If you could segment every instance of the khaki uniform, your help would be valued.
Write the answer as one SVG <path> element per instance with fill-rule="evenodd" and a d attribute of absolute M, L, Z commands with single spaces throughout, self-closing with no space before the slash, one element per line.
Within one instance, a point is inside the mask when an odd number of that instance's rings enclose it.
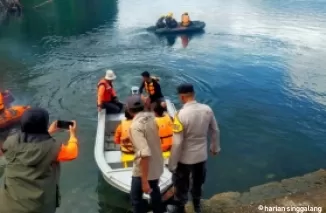
<path fill-rule="evenodd" d="M 194 101 L 187 103 L 182 107 L 178 113 L 174 122 L 174 127 L 173 144 L 171 152 L 171 156 L 169 160 L 169 170 L 175 170 L 178 162 L 185 164 L 193 164 L 201 162 L 206 161 L 208 156 L 207 151 L 207 136 L 209 136 L 211 141 L 210 145 L 210 149 L 219 152 L 221 148 L 220 147 L 220 135 L 218 125 L 213 112 L 211 108 L 207 105 Z"/>
<path fill-rule="evenodd" d="M 160 177 L 162 174 L 164 165 L 161 147 L 161 143 L 158 130 L 158 127 L 155 120 L 154 114 L 150 112 L 139 112 L 133 119 L 132 123 L 129 130 L 129 136 L 133 144 L 135 153 L 135 158 L 133 168 L 132 180 L 131 185 L 131 201 L 133 208 L 133 213 L 140 213 L 145 212 L 142 198 L 143 194 L 142 185 L 143 184 L 142 173 L 140 162 L 142 157 L 148 157 L 148 183 L 152 191 L 150 195 L 153 207 L 153 213 L 163 213 L 163 210 L 159 182 Z"/>
<path fill-rule="evenodd" d="M 194 206 L 199 208 L 202 191 L 202 186 L 205 180 L 206 174 L 206 169 L 205 165 L 208 156 L 207 149 L 208 144 L 207 139 L 208 135 L 210 139 L 210 149 L 213 151 L 220 152 L 219 130 L 213 111 L 208 105 L 202 104 L 195 101 L 192 101 L 185 104 L 179 111 L 174 119 L 173 138 L 173 143 L 171 151 L 171 156 L 169 160 L 169 167 L 170 171 L 173 171 L 173 179 L 175 190 L 175 198 L 178 208 L 183 209 L 188 200 L 188 196 L 190 185 L 190 178 L 191 176 L 193 186 L 191 192 Z"/>
<path fill-rule="evenodd" d="M 133 169 L 133 177 L 141 177 L 141 173 L 140 164 L 141 157 L 149 157 L 148 180 L 154 180 L 159 179 L 163 172 L 164 163 L 163 158 L 161 147 L 161 143 L 158 131 L 158 127 L 155 120 L 154 114 L 149 112 L 140 112 L 134 117 L 131 125 L 129 131 L 130 138 L 133 144 L 135 153 L 135 157 Z"/>

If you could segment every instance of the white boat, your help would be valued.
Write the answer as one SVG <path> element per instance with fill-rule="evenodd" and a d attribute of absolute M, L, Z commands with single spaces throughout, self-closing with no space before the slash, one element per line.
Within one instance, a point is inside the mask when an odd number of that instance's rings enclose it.
<path fill-rule="evenodd" d="M 131 187 L 132 167 L 134 156 L 131 154 L 125 154 L 120 151 L 120 146 L 114 143 L 114 134 L 117 126 L 125 117 L 124 113 L 114 114 L 110 114 L 106 115 L 105 109 L 98 112 L 98 122 L 96 138 L 94 152 L 96 162 L 106 182 L 121 191 L 126 193 L 130 193 Z M 169 189 L 172 184 L 172 175 L 166 167 L 164 167 L 164 172 L 161 177 L 159 185 L 162 193 Z M 167 98 L 165 98 L 167 106 L 167 110 L 170 116 L 175 117 L 176 109 L 173 103 Z M 163 152 L 163 154 L 165 165 L 167 165 L 170 152 Z M 138 87 L 131 87 L 131 94 L 138 94 Z M 144 199 L 149 200 L 149 195 L 144 193 Z"/>

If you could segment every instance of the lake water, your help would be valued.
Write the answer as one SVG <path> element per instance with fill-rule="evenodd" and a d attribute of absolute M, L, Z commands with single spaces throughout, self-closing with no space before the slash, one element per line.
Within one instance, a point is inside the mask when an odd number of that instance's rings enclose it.
<path fill-rule="evenodd" d="M 96 99 L 96 84 L 108 68 L 113 69 L 118 76 L 115 86 L 122 99 L 129 91 L 130 85 L 139 85 L 140 73 L 145 70 L 161 77 L 161 84 L 165 95 L 171 97 L 179 107 L 175 89 L 178 84 L 189 81 L 195 85 L 198 101 L 208 104 L 213 108 L 220 126 L 222 151 L 219 157 L 209 159 L 207 181 L 204 189 L 206 198 L 223 191 L 244 191 L 255 185 L 303 174 L 326 166 L 325 160 L 326 150 L 325 134 L 326 122 L 326 59 L 326 1 L 318 0 L 206 0 L 202 1 L 142 0 L 133 1 L 121 0 L 54 0 L 43 4 L 42 0 L 25 0 L 23 17 L 2 17 L 0 28 L 0 86 L 14 92 L 18 104 L 30 104 L 48 109 L 52 119 L 76 119 L 78 123 L 80 143 L 80 155 L 77 161 L 64 164 L 61 181 L 63 198 L 59 212 L 124 212 L 128 204 L 128 196 L 118 192 L 103 181 L 94 160 L 93 149 L 97 122 Z M 206 33 L 190 37 L 187 45 L 178 37 L 157 37 L 144 29 L 153 24 L 159 16 L 171 11 L 179 20 L 182 13 L 187 11 L 193 20 L 202 20 L 206 22 Z"/>

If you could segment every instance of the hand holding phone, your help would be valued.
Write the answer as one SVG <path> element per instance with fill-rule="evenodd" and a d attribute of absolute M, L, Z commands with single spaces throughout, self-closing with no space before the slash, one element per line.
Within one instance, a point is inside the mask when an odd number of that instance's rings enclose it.
<path fill-rule="evenodd" d="M 57 123 L 57 128 L 64 129 L 65 129 L 69 130 L 69 126 L 74 126 L 74 123 L 71 121 L 58 120 Z"/>

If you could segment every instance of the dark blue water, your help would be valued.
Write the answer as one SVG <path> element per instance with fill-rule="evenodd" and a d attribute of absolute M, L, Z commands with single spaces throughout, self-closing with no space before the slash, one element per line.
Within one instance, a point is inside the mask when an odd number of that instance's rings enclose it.
<path fill-rule="evenodd" d="M 56 0 L 35 9 L 32 8 L 43 1 L 25 1 L 25 10 L 23 16 L 4 19 L 0 28 L 0 86 L 13 90 L 18 99 L 17 103 L 29 103 L 47 108 L 51 113 L 53 119 L 74 119 L 78 121 L 81 153 L 78 160 L 64 165 L 62 177 L 63 205 L 59 212 L 124 212 L 113 207 L 126 206 L 126 197 L 105 184 L 98 173 L 93 154 L 93 149 L 96 126 L 96 83 L 110 67 L 118 76 L 116 86 L 121 98 L 126 95 L 131 85 L 139 83 L 141 71 L 148 70 L 161 77 L 164 94 L 171 97 L 179 105 L 174 87 L 183 82 L 189 82 L 195 85 L 198 101 L 209 104 L 214 110 L 220 126 L 222 151 L 219 157 L 209 159 L 207 181 L 205 185 L 205 197 L 224 191 L 244 191 L 255 185 L 303 174 L 326 166 L 325 160 L 326 150 L 325 136 L 326 118 L 326 71 L 326 1 L 316 0 L 301 1 L 297 0 L 231 0 L 227 1 L 215 0 L 177 2 L 172 0 L 158 1 L 141 0 L 135 1 L 87 0 Z M 144 29 L 154 23 L 157 17 L 171 11 L 179 18 L 184 11 L 189 12 L 192 19 L 205 21 L 207 26 L 204 34 L 189 37 L 190 41 L 186 47 L 180 37 L 170 38 L 154 36 Z"/>

